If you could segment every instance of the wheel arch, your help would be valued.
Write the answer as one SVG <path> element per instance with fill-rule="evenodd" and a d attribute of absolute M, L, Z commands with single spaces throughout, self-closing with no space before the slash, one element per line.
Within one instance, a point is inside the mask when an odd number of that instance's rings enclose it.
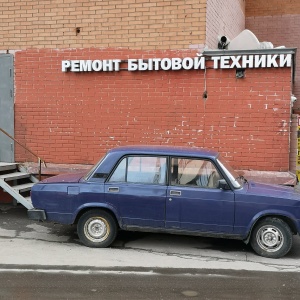
<path fill-rule="evenodd" d="M 296 235 L 298 232 L 297 226 L 295 221 L 292 216 L 276 213 L 272 212 L 274 213 L 268 213 L 262 214 L 254 218 L 248 231 L 248 234 L 245 240 L 243 241 L 247 244 L 249 243 L 251 236 L 253 230 L 258 223 L 263 220 L 269 218 L 281 219 L 283 221 L 289 226 L 291 230 L 293 235 Z"/>
<path fill-rule="evenodd" d="M 119 228 L 121 228 L 121 223 L 117 213 L 116 212 L 111 206 L 103 206 L 95 204 L 95 205 L 84 206 L 77 210 L 76 213 L 73 224 L 77 224 L 81 216 L 88 211 L 95 210 L 102 210 L 110 214 L 115 220 Z"/>

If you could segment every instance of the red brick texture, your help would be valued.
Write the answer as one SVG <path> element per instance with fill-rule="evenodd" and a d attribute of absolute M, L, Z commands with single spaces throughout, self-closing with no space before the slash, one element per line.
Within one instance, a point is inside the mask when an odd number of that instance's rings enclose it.
<path fill-rule="evenodd" d="M 246 2 L 246 28 L 250 29 L 257 37 L 261 41 L 269 41 L 273 43 L 275 47 L 283 45 L 287 47 L 300 48 L 300 34 L 299 30 L 300 26 L 300 3 L 298 0 L 286 1 L 273 1 L 257 1 L 250 3 Z M 291 125 L 292 134 L 290 140 L 291 140 L 290 151 L 290 171 L 295 172 L 296 168 L 297 150 L 297 124 L 295 120 Z M 294 103 L 293 109 L 298 112 L 300 111 L 300 57 L 298 53 L 296 57 L 295 80 L 292 93 L 299 99 Z M 281 2 L 281 6 L 277 4 Z M 293 119 L 297 119 L 295 115 Z"/>
<path fill-rule="evenodd" d="M 288 15 L 252 17 L 246 17 L 246 27 L 252 31 L 257 37 L 261 41 L 268 41 L 273 43 L 275 47 L 284 46 L 294 48 L 300 48 L 300 8 L 298 15 Z M 293 92 L 298 99 L 300 99 L 300 56 L 297 55 L 295 78 L 295 82 Z M 300 109 L 300 101 L 297 101 L 294 106 L 294 108 Z"/>
<path fill-rule="evenodd" d="M 246 3 L 246 16 L 248 17 L 255 16 L 253 17 L 264 16 L 268 16 L 273 15 L 271 16 L 280 15 L 288 15 L 299 14 L 300 10 L 300 4 L 299 0 L 259 0 L 252 1 L 248 0 L 250 1 L 245 1 Z"/>
<path fill-rule="evenodd" d="M 13 201 L 13 199 L 10 194 L 9 194 L 3 191 L 5 190 L 1 189 L 0 190 L 0 203 L 12 203 Z"/>
<path fill-rule="evenodd" d="M 209 96 L 205 102 L 202 98 L 205 85 L 205 72 L 202 70 L 115 72 L 74 73 L 61 71 L 61 61 L 68 59 L 115 59 L 167 57 L 195 57 L 195 51 L 135 51 L 91 48 L 72 50 L 29 50 L 17 52 L 15 58 L 15 137 L 47 161 L 52 163 L 89 164 L 96 162 L 108 149 L 119 145 L 136 144 L 157 144 L 193 146 L 217 149 L 238 169 L 286 171 L 289 166 L 289 136 L 291 73 L 290 68 L 272 69 L 247 69 L 245 79 L 236 79 L 234 69 L 219 70 L 206 69 L 206 88 Z M 16 161 L 33 160 L 17 146 L 16 146 Z"/>
<path fill-rule="evenodd" d="M 245 9 L 246 15 L 246 28 L 254 32 L 257 37 L 260 41 L 268 41 L 273 43 L 275 47 L 283 46 L 300 49 L 300 34 L 299 30 L 300 26 L 300 0 L 291 0 L 287 1 L 281 0 L 271 0 L 267 1 L 263 0 L 257 0 L 255 1 L 246 1 L 246 5 Z M 300 99 L 300 57 L 298 54 L 296 58 L 295 82 L 293 92 L 298 99 Z M 294 109 L 300 111 L 300 102 L 299 100 L 294 104 Z"/>

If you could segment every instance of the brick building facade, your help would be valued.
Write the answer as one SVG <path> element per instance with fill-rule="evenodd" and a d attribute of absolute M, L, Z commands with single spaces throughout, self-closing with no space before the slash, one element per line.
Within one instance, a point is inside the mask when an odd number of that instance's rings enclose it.
<path fill-rule="evenodd" d="M 300 2 L 296 0 L 285 1 L 277 0 L 266 1 L 258 0 L 256 1 L 246 1 L 245 11 L 246 13 L 246 19 L 245 21 L 246 27 L 254 32 L 260 41 L 271 41 L 274 45 L 276 47 L 282 46 L 299 48 L 300 46 L 299 32 L 300 24 Z M 294 83 L 292 92 L 298 100 L 294 103 L 293 108 L 294 115 L 292 115 L 290 147 L 290 165 L 289 169 L 294 173 L 296 169 L 297 143 L 297 116 L 300 111 L 300 58 L 298 54 L 297 58 Z"/>
<path fill-rule="evenodd" d="M 292 67 L 276 68 L 248 68 L 244 79 L 236 79 L 236 69 L 214 69 L 209 56 L 206 70 L 169 70 L 129 72 L 125 70 L 113 72 L 62 72 L 61 65 L 63 60 L 99 60 L 119 59 L 123 61 L 130 59 L 177 58 L 194 57 L 207 48 L 216 49 L 218 35 L 227 35 L 231 40 L 248 26 L 260 37 L 261 32 L 255 30 L 255 25 L 251 19 L 256 10 L 242 0 L 178 0 L 174 1 L 156 0 L 131 0 L 91 1 L 87 0 L 33 1 L 28 2 L 0 0 L 2 31 L 0 35 L 0 51 L 14 55 L 15 138 L 31 149 L 48 162 L 56 164 L 92 164 L 111 147 L 129 144 L 160 144 L 193 146 L 213 148 L 223 153 L 235 168 L 265 171 L 288 171 L 289 167 L 292 78 Z M 14 157 L 18 161 L 33 161 L 32 157 L 16 144 Z M 276 44 L 271 35 L 266 38 Z M 206 91 L 208 98 L 202 98 Z M 252 55 L 246 51 L 243 55 Z"/>

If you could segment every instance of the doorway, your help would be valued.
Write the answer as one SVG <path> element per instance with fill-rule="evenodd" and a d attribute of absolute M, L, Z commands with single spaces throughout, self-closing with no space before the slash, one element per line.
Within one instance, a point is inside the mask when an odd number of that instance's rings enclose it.
<path fill-rule="evenodd" d="M 12 136 L 14 136 L 14 67 L 14 62 L 12 54 L 0 54 L 0 127 L 5 131 Z M 14 162 L 14 141 L 12 140 L 1 132 L 0 133 L 0 162 Z"/>

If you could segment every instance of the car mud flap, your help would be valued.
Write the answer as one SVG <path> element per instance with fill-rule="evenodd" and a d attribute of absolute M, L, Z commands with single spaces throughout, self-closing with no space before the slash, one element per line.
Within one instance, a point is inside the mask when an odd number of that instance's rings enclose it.
<path fill-rule="evenodd" d="M 46 214 L 44 210 L 38 209 L 30 209 L 27 211 L 27 215 L 29 219 L 34 220 L 46 220 Z"/>

